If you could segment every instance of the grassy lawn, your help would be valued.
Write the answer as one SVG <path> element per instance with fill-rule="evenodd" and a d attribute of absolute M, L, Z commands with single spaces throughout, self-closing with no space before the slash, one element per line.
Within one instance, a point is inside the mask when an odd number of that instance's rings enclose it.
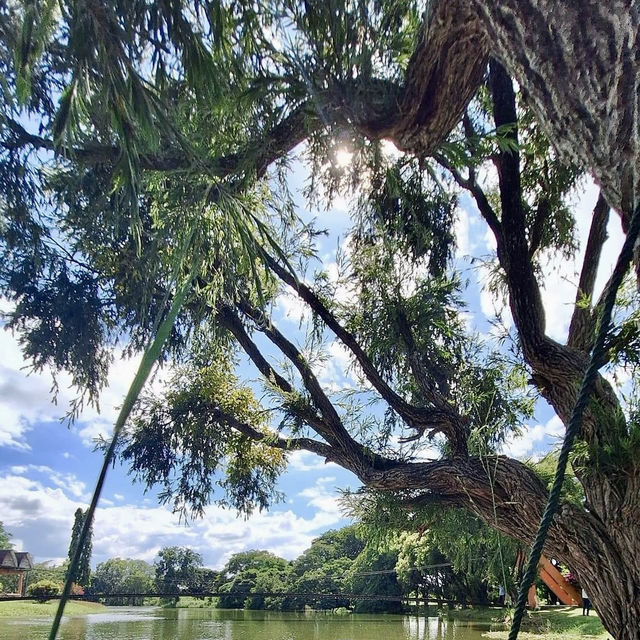
<path fill-rule="evenodd" d="M 207 597 L 203 598 L 198 598 L 187 596 L 180 597 L 176 606 L 178 608 L 208 608 L 215 607 L 215 598 L 211 598 Z"/>
<path fill-rule="evenodd" d="M 39 603 L 35 601 L 18 601 L 0 602 L 0 618 L 11 617 L 54 617 L 58 604 L 58 600 L 51 600 L 44 603 Z M 79 615 L 95 613 L 101 613 L 107 610 L 107 607 L 99 603 L 80 601 L 69 601 L 65 607 L 65 615 Z"/>
<path fill-rule="evenodd" d="M 527 613 L 522 624 L 519 639 L 524 640 L 559 640 L 563 639 L 574 640 L 580 639 L 601 640 L 606 640 L 612 637 L 604 629 L 597 614 L 592 610 L 590 616 L 581 616 L 581 607 L 558 607 L 551 609 L 544 609 Z M 485 633 L 486 637 L 498 640 L 507 639 L 508 631 Z M 510 623 L 510 619 L 506 619 L 506 624 Z M 493 612 L 498 612 L 494 608 Z"/>

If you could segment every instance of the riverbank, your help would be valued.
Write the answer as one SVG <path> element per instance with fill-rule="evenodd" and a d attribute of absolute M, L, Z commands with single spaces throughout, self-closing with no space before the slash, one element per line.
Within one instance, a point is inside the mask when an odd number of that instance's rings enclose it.
<path fill-rule="evenodd" d="M 47 617 L 53 618 L 58 606 L 58 600 L 50 600 L 43 603 L 35 601 L 14 601 L 0 602 L 0 618 L 14 618 Z M 80 601 L 75 601 L 71 600 L 65 606 L 65 615 L 83 615 L 97 613 L 104 613 L 109 608 L 99 603 Z"/>
<path fill-rule="evenodd" d="M 581 616 L 581 607 L 556 607 L 527 612 L 521 626 L 521 630 L 519 634 L 519 640 L 577 640 L 581 639 L 598 640 L 608 640 L 612 637 L 607 633 L 596 613 L 592 610 L 590 616 Z M 508 631 L 495 631 L 486 633 L 485 637 L 495 640 L 505 640 L 508 635 Z M 471 614 L 468 619 L 477 620 L 479 616 Z M 508 616 L 504 623 L 508 624 L 512 621 Z"/>

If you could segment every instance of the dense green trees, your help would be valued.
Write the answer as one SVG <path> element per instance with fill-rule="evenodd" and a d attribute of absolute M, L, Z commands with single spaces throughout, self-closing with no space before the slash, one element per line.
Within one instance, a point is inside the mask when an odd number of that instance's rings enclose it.
<path fill-rule="evenodd" d="M 177 600 L 175 594 L 184 591 L 189 591 L 193 588 L 201 590 L 200 580 L 202 565 L 202 558 L 200 554 L 187 547 L 171 546 L 161 548 L 154 563 L 155 579 L 155 586 L 158 593 L 174 594 L 170 596 L 170 600 Z"/>
<path fill-rule="evenodd" d="M 291 591 L 298 593 L 321 594 L 341 594 L 350 593 L 350 569 L 365 547 L 365 543 L 356 533 L 355 527 L 351 526 L 334 531 L 329 531 L 313 541 L 310 547 L 291 564 Z M 292 604 L 296 608 L 306 605 L 320 609 L 333 608 L 350 605 L 347 598 L 312 596 L 294 598 Z"/>
<path fill-rule="evenodd" d="M 264 597 L 262 593 L 287 591 L 289 572 L 289 562 L 266 551 L 253 550 L 234 554 L 222 569 L 220 577 L 220 591 L 223 595 L 219 599 L 218 605 L 222 608 L 274 609 L 286 608 L 282 598 Z"/>
<path fill-rule="evenodd" d="M 488 604 L 488 592 L 495 592 L 498 583 L 510 584 L 511 572 L 515 567 L 515 557 L 507 539 L 496 540 L 494 532 L 479 521 L 460 514 L 457 519 L 450 517 L 448 521 L 416 534 L 401 533 L 388 522 L 385 535 L 379 525 L 373 533 L 371 522 L 329 531 L 320 536 L 295 560 L 288 561 L 264 550 L 251 550 L 233 554 L 219 572 L 205 568 L 200 555 L 187 547 L 163 547 L 153 565 L 138 559 L 111 558 L 97 565 L 85 594 L 115 606 L 139 606 L 145 603 L 143 594 L 172 594 L 162 599 L 167 603 L 176 603 L 181 592 L 192 595 L 218 593 L 215 605 L 220 608 L 286 611 L 310 608 L 324 610 L 345 607 L 357 612 L 399 612 L 405 609 L 401 598 L 417 596 L 431 601 Z M 29 575 L 29 584 L 52 584 L 61 589 L 68 566 L 66 562 L 57 568 L 37 564 Z"/>
<path fill-rule="evenodd" d="M 91 585 L 91 591 L 102 594 L 137 594 L 154 593 L 156 573 L 154 567 L 145 561 L 133 559 L 111 558 L 106 561 L 97 565 L 96 569 L 92 576 Z M 124 597 L 116 597 L 106 598 L 106 604 L 135 606 L 143 604 L 143 598 L 134 596 Z"/>
<path fill-rule="evenodd" d="M 476 521 L 473 533 L 468 529 L 469 523 L 458 521 L 458 531 L 450 530 L 448 542 L 425 531 L 421 534 L 398 534 L 390 529 L 384 540 L 377 539 L 366 545 L 364 538 L 369 537 L 367 527 L 358 533 L 359 525 L 327 532 L 315 540 L 306 551 L 290 563 L 265 551 L 251 551 L 234 554 L 220 572 L 219 589 L 222 594 L 216 605 L 223 608 L 298 610 L 308 607 L 321 610 L 347 607 L 357 612 L 398 612 L 403 610 L 402 598 L 413 596 L 444 602 L 452 601 L 461 603 L 488 604 L 488 593 L 504 581 L 504 572 L 498 580 L 493 576 L 495 548 L 480 541 L 490 535 L 490 529 Z M 452 546 L 469 538 L 476 534 L 479 543 L 473 554 L 473 568 L 464 551 L 457 549 L 454 563 L 438 549 L 439 541 Z M 504 562 L 515 561 L 505 548 Z M 509 576 L 512 566 L 503 566 Z M 283 592 L 283 596 L 264 595 Z M 471 553 L 470 544 L 466 553 Z"/>
<path fill-rule="evenodd" d="M 64 582 L 66 574 L 68 570 L 68 562 L 65 561 L 62 565 L 54 565 L 49 562 L 36 563 L 31 571 L 27 574 L 27 583 L 30 584 L 44 580 L 52 581 L 62 585 Z"/>
<path fill-rule="evenodd" d="M 365 596 L 383 596 L 379 599 L 356 599 L 354 603 L 354 612 L 368 613 L 387 612 L 395 613 L 403 610 L 402 602 L 395 600 L 384 600 L 385 596 L 397 597 L 407 594 L 397 579 L 396 568 L 398 556 L 397 551 L 382 551 L 372 548 L 365 548 L 358 556 L 350 567 L 347 583 L 349 592 Z"/>
<path fill-rule="evenodd" d="M 552 0 L 434 1 L 423 16 L 419 2 L 233 2 L 146 3 L 135 0 L 75 3 L 41 1 L 0 4 L 3 118 L 0 123 L 3 251 L 0 272 L 3 294 L 15 304 L 10 320 L 34 366 L 69 371 L 75 384 L 94 400 L 104 384 L 115 343 L 127 339 L 130 353 L 143 348 L 179 279 L 194 277 L 193 291 L 171 335 L 165 356 L 183 364 L 163 398 L 146 397 L 120 451 L 145 482 L 161 484 L 165 500 L 199 513 L 211 499 L 247 512 L 276 500 L 275 483 L 289 450 L 309 450 L 352 470 L 366 487 L 404 504 L 416 525 L 426 503 L 439 508 L 466 508 L 501 532 L 529 543 L 543 509 L 546 485 L 535 469 L 499 454 L 500 444 L 528 414 L 527 389 L 543 396 L 566 423 L 586 364 L 601 303 L 594 287 L 611 206 L 627 229 L 638 187 L 637 35 L 640 21 L 630 2 L 602 3 Z M 578 573 L 610 631 L 624 640 L 640 627 L 639 579 L 638 508 L 638 423 L 634 390 L 621 398 L 603 376 L 598 380 L 573 463 L 585 502 L 563 501 L 546 548 Z M 512 354 L 497 355 L 464 324 L 460 279 L 452 261 L 456 195 L 462 191 L 473 201 L 496 245 L 493 287 L 504 292 L 514 321 Z M 570 255 L 575 248 L 574 216 L 566 197 L 584 170 L 592 170 L 604 191 L 591 216 L 591 233 L 578 283 L 568 336 L 562 342 L 548 333 L 541 291 L 543 267 L 551 255 Z M 313 226 L 298 217 L 286 187 L 287 163 L 301 143 L 312 176 L 308 191 L 317 201 L 348 189 L 358 203 L 339 278 L 330 278 L 328 264 L 316 270 Z M 359 387 L 343 398 L 317 376 L 329 340 L 341 343 L 349 354 Z M 610 336 L 609 354 L 632 369 L 637 362 L 637 301 L 630 287 L 630 302 Z M 289 288 L 309 310 L 312 320 L 304 337 L 286 336 L 272 317 L 280 293 Z M 262 407 L 235 369 L 242 351 L 263 378 Z M 347 171 L 335 162 L 337 149 L 347 144 L 354 155 Z M 438 459 L 419 458 L 426 441 L 440 446 Z M 382 139 L 394 141 L 400 157 L 385 155 Z"/>
<path fill-rule="evenodd" d="M 43 580 L 30 584 L 27 588 L 26 593 L 40 602 L 45 602 L 52 597 L 59 595 L 61 588 L 61 584 L 50 580 Z"/>
<path fill-rule="evenodd" d="M 0 549 L 13 549 L 13 544 L 11 543 L 11 539 L 12 535 L 4 529 L 2 521 L 0 521 Z M 4 592 L 5 590 L 9 590 L 9 585 L 13 586 L 15 579 L 9 576 L 4 576 L 0 582 L 0 592 Z"/>

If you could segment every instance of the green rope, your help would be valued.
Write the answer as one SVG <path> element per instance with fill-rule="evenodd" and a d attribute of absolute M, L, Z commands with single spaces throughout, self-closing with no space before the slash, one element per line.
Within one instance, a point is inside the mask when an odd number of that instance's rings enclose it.
<path fill-rule="evenodd" d="M 185 278 L 176 291 L 172 304 L 167 315 L 159 325 L 153 339 L 144 354 L 133 381 L 128 391 L 115 424 L 112 438 L 104 459 L 101 471 L 97 481 L 90 505 L 85 517 L 79 540 L 68 571 L 63 590 L 49 636 L 49 640 L 55 640 L 66 604 L 68 600 L 84 543 L 88 535 L 95 511 L 103 486 L 108 468 L 113 458 L 119 436 L 155 363 L 160 356 L 163 347 L 173 327 L 175 320 L 183 305 L 192 286 L 196 270 Z"/>
<path fill-rule="evenodd" d="M 583 416 L 588 404 L 590 394 L 599 369 L 606 362 L 606 341 L 617 292 L 632 260 L 633 252 L 640 230 L 640 204 L 635 209 L 627 235 L 610 281 L 609 287 L 604 302 L 589 366 L 585 373 L 576 403 L 569 421 L 557 464 L 554 480 L 535 540 L 532 546 L 526 571 L 521 584 L 508 640 L 516 640 L 519 632 L 526 605 L 528 591 L 534 581 L 545 540 L 558 505 L 569 455 L 575 438 L 580 430 Z"/>

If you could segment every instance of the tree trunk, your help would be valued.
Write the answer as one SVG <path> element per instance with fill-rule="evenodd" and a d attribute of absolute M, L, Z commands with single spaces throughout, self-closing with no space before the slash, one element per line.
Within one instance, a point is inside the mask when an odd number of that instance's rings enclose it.
<path fill-rule="evenodd" d="M 640 640 L 640 539 L 638 535 L 640 480 L 633 480 L 628 483 L 625 505 L 618 519 L 604 522 L 595 512 L 566 502 L 561 504 L 549 532 L 544 553 L 564 563 L 576 574 L 589 595 L 607 630 L 618 640 Z M 386 490 L 405 490 L 411 486 L 414 497 L 409 499 L 408 505 L 435 502 L 468 508 L 490 526 L 528 545 L 532 544 L 545 506 L 547 492 L 537 476 L 523 463 L 503 456 L 484 458 L 449 459 L 435 462 L 402 464 L 384 471 L 353 469 L 366 486 Z M 349 468 L 346 459 L 339 463 Z"/>
<path fill-rule="evenodd" d="M 471 0 L 482 19 L 490 38 L 492 55 L 500 59 L 526 92 L 549 138 L 563 156 L 591 170 L 611 206 L 624 213 L 631 212 L 638 189 L 640 89 L 640 13 L 637 3 L 630 0 L 599 2 L 592 0 Z"/>
<path fill-rule="evenodd" d="M 605 2 L 590 0 L 439 0 L 430 6 L 420 38 L 406 76 L 405 97 L 401 102 L 396 124 L 378 133 L 393 138 L 400 147 L 418 154 L 428 152 L 449 133 L 464 105 L 479 83 L 487 54 L 499 59 L 518 81 L 551 141 L 564 157 L 591 171 L 610 205 L 623 215 L 623 222 L 627 222 L 640 186 L 640 10 L 633 0 L 612 0 Z"/>

